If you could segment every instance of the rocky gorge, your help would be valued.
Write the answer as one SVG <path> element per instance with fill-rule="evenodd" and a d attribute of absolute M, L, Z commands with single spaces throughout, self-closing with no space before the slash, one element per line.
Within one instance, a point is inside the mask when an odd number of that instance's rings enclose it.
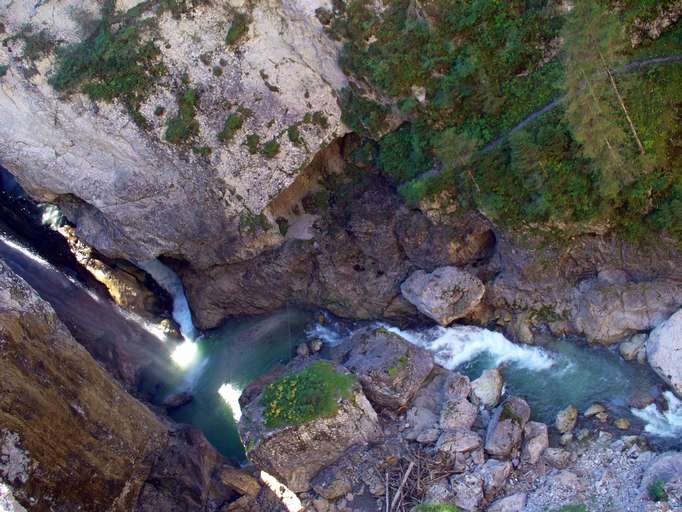
<path fill-rule="evenodd" d="M 463 510 L 553 510 L 574 502 L 593 510 L 674 510 L 682 506 L 679 445 L 658 446 L 646 429 L 658 417 L 667 429 L 679 429 L 677 405 L 682 393 L 682 254 L 674 224 L 659 231 L 645 223 L 638 238 L 618 222 L 632 220 L 631 205 L 646 222 L 676 217 L 675 185 L 662 182 L 679 171 L 679 133 L 667 132 L 666 146 L 649 133 L 660 129 L 638 110 L 624 72 L 615 73 L 644 140 L 643 178 L 603 197 L 628 196 L 619 207 L 599 203 L 594 217 L 512 221 L 500 198 L 516 194 L 528 212 L 548 207 L 544 186 L 560 173 L 529 140 L 524 154 L 513 135 L 539 110 L 518 108 L 512 125 L 496 110 L 506 93 L 497 90 L 474 114 L 468 111 L 472 74 L 451 79 L 467 86 L 452 98 L 429 82 L 391 83 L 396 69 L 368 72 L 373 61 L 412 56 L 412 50 L 380 46 L 414 37 L 413 27 L 429 27 L 441 37 L 438 8 L 458 12 L 456 2 L 388 2 L 152 0 L 0 2 L 0 162 L 5 192 L 13 182 L 25 192 L 24 202 L 2 201 L 2 230 L 27 235 L 24 241 L 69 278 L 57 286 L 43 271 L 0 250 L 2 388 L 0 411 L 0 509 L 41 510 L 281 510 L 281 496 L 269 489 L 261 470 L 296 492 L 304 510 L 411 510 L 421 504 L 449 504 Z M 165 414 L 192 401 L 187 382 L 165 404 L 155 403 L 154 378 L 169 371 L 171 347 L 195 348 L 199 332 L 217 332 L 225 322 L 285 310 L 304 307 L 354 325 L 331 343 L 306 335 L 297 358 L 291 345 L 280 366 L 262 368 L 258 379 L 241 389 L 239 433 L 249 464 L 228 460 L 194 427 L 178 425 Z M 616 351 L 652 385 L 622 403 L 567 409 L 552 426 L 518 391 L 511 375 L 519 359 L 541 357 L 559 337 L 587 350 Z M 613 7 L 627 37 L 627 48 L 604 53 L 623 55 L 604 74 L 632 60 L 668 59 L 645 78 L 668 72 L 675 87 L 679 39 L 680 2 L 666 1 L 648 11 L 629 2 Z M 307 375 L 322 363 L 354 383 L 323 416 L 273 426 L 264 407 L 266 392 L 288 375 Z M 520 358 L 478 368 L 464 345 L 438 345 L 454 324 L 484 328 L 518 344 Z M 572 32 L 568 30 L 545 41 L 523 40 L 542 54 L 523 57 L 539 65 L 514 68 L 510 83 L 550 71 L 558 54 L 566 60 L 568 119 L 576 115 L 572 96 L 587 92 L 591 77 L 570 86 Z M 497 135 L 510 138 L 511 150 L 491 165 L 502 170 L 517 155 L 536 166 L 534 177 L 514 176 L 514 182 L 541 183 L 531 196 L 502 181 L 491 187 L 474 157 L 484 158 Z M 497 115 L 507 130 L 476 141 L 446 138 L 453 119 L 481 119 Z M 580 159 L 603 163 L 576 121 L 573 140 L 545 146 L 554 160 L 569 162 L 554 146 L 583 145 Z M 573 9 L 570 2 L 540 2 L 548 19 L 530 31 L 537 35 Z M 469 45 L 466 26 L 459 35 L 410 44 L 452 49 Z M 54 230 L 41 231 L 30 223 L 49 207 L 65 217 Z M 679 126 L 679 102 L 673 96 L 660 116 L 669 130 Z M 610 149 L 613 139 L 628 156 L 622 136 L 601 125 Z M 591 91 L 603 113 L 610 104 L 596 84 Z M 442 336 L 424 343 L 420 335 L 439 324 Z M 160 265 L 173 276 L 171 288 L 154 271 Z M 663 484 L 667 499 L 654 499 L 650 489 Z M 580 192 L 560 206 L 572 212 Z M 434 80 L 447 76 L 444 69 L 428 69 Z M 471 330 L 469 349 L 485 335 Z M 430 192 L 416 197 L 408 191 L 423 186 Z M 442 187 L 453 172 L 463 179 Z M 429 54 L 429 66 L 446 58 Z M 434 131 L 423 142 L 422 125 Z M 482 32 L 493 22 L 478 19 Z M 226 401 L 235 412 L 237 396 Z"/>

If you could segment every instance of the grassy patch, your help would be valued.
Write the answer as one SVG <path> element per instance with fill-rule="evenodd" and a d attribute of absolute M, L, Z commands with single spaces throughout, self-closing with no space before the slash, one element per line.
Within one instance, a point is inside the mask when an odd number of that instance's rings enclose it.
<path fill-rule="evenodd" d="M 228 46 L 235 46 L 241 41 L 248 32 L 250 22 L 250 18 L 247 14 L 241 13 L 237 13 L 234 17 L 227 34 L 225 41 Z"/>
<path fill-rule="evenodd" d="M 561 507 L 558 511 L 559 512 L 588 512 L 588 509 L 586 505 L 580 504 L 572 504 L 570 505 L 566 505 Z"/>
<path fill-rule="evenodd" d="M 274 158 L 278 154 L 280 150 L 280 144 L 274 138 L 263 145 L 261 152 L 265 158 L 270 159 Z"/>
<path fill-rule="evenodd" d="M 260 136 L 257 134 L 250 134 L 246 136 L 245 144 L 250 154 L 255 155 L 258 151 L 260 143 Z"/>
<path fill-rule="evenodd" d="M 165 138 L 169 143 L 178 145 L 185 144 L 199 134 L 199 123 L 196 121 L 195 116 L 199 103 L 199 95 L 196 89 L 188 88 L 177 97 L 178 111 L 177 115 L 169 119 L 165 133 Z"/>
<path fill-rule="evenodd" d="M 292 125 L 288 127 L 287 132 L 288 139 L 295 145 L 299 145 L 303 142 L 301 136 L 300 131 L 297 125 Z"/>
<path fill-rule="evenodd" d="M 224 123 L 222 131 L 218 133 L 218 138 L 221 142 L 226 143 L 230 142 L 234 137 L 237 131 L 242 128 L 244 120 L 240 114 L 236 113 L 231 113 L 227 118 Z"/>
<path fill-rule="evenodd" d="M 349 398 L 356 381 L 354 376 L 337 372 L 330 362 L 324 361 L 317 361 L 308 367 L 296 373 L 287 376 L 267 386 L 263 394 L 262 402 L 265 412 L 265 422 L 268 427 L 277 427 L 287 425 L 298 425 L 315 419 L 334 416 L 338 409 L 338 400 L 342 398 Z"/>
<path fill-rule="evenodd" d="M 659 502 L 663 501 L 667 501 L 668 497 L 666 491 L 665 485 L 665 481 L 661 480 L 658 480 L 649 485 L 648 490 L 649 497 L 654 501 Z"/>
<path fill-rule="evenodd" d="M 453 505 L 445 504 L 420 504 L 413 508 L 411 512 L 461 512 L 461 509 Z"/>

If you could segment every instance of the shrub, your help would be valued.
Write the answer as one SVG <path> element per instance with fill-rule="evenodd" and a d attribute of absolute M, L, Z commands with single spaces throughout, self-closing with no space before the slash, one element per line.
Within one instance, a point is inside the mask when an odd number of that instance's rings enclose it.
<path fill-rule="evenodd" d="M 586 505 L 580 504 L 572 504 L 570 505 L 566 505 L 561 507 L 558 512 L 588 512 Z"/>
<path fill-rule="evenodd" d="M 34 27 L 29 24 L 25 24 L 21 29 L 11 40 L 19 40 L 23 41 L 23 45 L 22 56 L 29 61 L 36 61 L 50 53 L 55 46 L 56 42 L 53 36 L 45 28 L 37 32 Z"/>
<path fill-rule="evenodd" d="M 245 144 L 247 146 L 249 153 L 253 155 L 257 153 L 260 142 L 260 138 L 258 134 L 249 134 L 246 139 Z"/>
<path fill-rule="evenodd" d="M 277 427 L 287 425 L 298 425 L 315 419 L 334 416 L 338 409 L 338 400 L 342 398 L 350 398 L 356 380 L 354 376 L 337 372 L 331 363 L 324 361 L 317 361 L 304 369 L 285 377 L 267 386 L 262 396 L 261 403 L 264 408 L 265 424 L 269 427 Z"/>
<path fill-rule="evenodd" d="M 300 132 L 297 125 L 290 125 L 287 130 L 287 134 L 289 139 L 293 144 L 297 145 L 301 144 L 302 140 Z"/>
<path fill-rule="evenodd" d="M 247 34 L 249 26 L 250 20 L 248 15 L 241 13 L 236 13 L 226 36 L 226 44 L 229 46 L 233 46 L 240 42 L 241 39 Z"/>
<path fill-rule="evenodd" d="M 104 15 L 93 35 L 76 44 L 58 48 L 56 67 L 48 82 L 58 91 L 67 93 L 79 90 L 85 93 L 94 101 L 121 101 L 138 125 L 147 123 L 139 112 L 140 105 L 153 89 L 156 82 L 167 71 L 160 59 L 160 52 L 153 41 L 143 41 L 142 31 L 152 22 L 141 22 L 136 25 L 125 25 L 114 31 L 112 15 L 105 10 Z"/>
<path fill-rule="evenodd" d="M 192 148 L 192 151 L 196 154 L 203 157 L 207 157 L 211 155 L 212 151 L 211 147 L 206 146 L 202 146 L 198 147 L 196 146 Z"/>
<path fill-rule="evenodd" d="M 199 95 L 196 89 L 189 88 L 178 97 L 178 114 L 168 120 L 167 127 L 165 134 L 165 139 L 172 144 L 182 144 L 187 142 L 199 134 L 199 125 L 195 118 L 196 111 L 199 103 Z"/>
<path fill-rule="evenodd" d="M 453 505 L 445 504 L 420 504 L 413 508 L 411 512 L 460 512 L 459 508 Z"/>
<path fill-rule="evenodd" d="M 242 128 L 243 124 L 243 119 L 241 115 L 236 113 L 231 113 L 227 118 L 224 123 L 222 131 L 218 133 L 218 138 L 221 142 L 226 143 L 230 142 L 234 137 L 237 131 Z"/>
<path fill-rule="evenodd" d="M 668 498 L 665 487 L 665 481 L 661 480 L 657 480 L 648 486 L 648 494 L 652 500 L 658 502 L 663 501 L 667 501 Z"/>
<path fill-rule="evenodd" d="M 261 152 L 267 159 L 271 159 L 275 157 L 279 153 L 280 145 L 274 138 L 266 143 L 263 147 Z"/>

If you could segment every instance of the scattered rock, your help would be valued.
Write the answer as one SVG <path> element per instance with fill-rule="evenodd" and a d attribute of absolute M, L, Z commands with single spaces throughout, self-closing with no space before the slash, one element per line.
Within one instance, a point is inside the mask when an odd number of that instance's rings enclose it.
<path fill-rule="evenodd" d="M 573 433 L 571 432 L 567 432 L 561 435 L 560 442 L 561 446 L 566 446 L 572 443 L 574 438 Z"/>
<path fill-rule="evenodd" d="M 603 423 L 607 422 L 609 417 L 607 413 L 605 412 L 600 412 L 595 415 L 595 417 L 596 419 Z"/>
<path fill-rule="evenodd" d="M 296 352 L 297 356 L 302 357 L 307 357 L 311 354 L 310 353 L 308 346 L 306 343 L 301 343 L 296 347 Z"/>
<path fill-rule="evenodd" d="M 480 302 L 483 297 L 485 290 L 483 283 L 476 277 L 456 267 L 448 266 L 438 268 L 430 274 L 422 270 L 418 270 L 411 274 L 401 285 L 401 292 L 404 298 L 416 306 L 419 311 L 445 327 L 454 321 L 471 313 Z"/>
<path fill-rule="evenodd" d="M 431 444 L 435 442 L 439 439 L 440 433 L 439 429 L 431 428 L 433 429 L 428 429 L 423 431 L 417 436 L 416 441 L 421 444 Z"/>
<path fill-rule="evenodd" d="M 498 404 L 501 396 L 504 383 L 501 373 L 497 368 L 485 370 L 480 377 L 472 382 L 471 385 L 473 393 L 485 407 L 494 407 Z"/>
<path fill-rule="evenodd" d="M 344 475 L 338 472 L 332 470 L 330 471 L 321 471 L 312 482 L 312 486 L 315 492 L 327 500 L 335 500 L 352 491 L 351 483 L 346 479 Z"/>
<path fill-rule="evenodd" d="M 447 398 L 451 400 L 463 399 L 468 397 L 471 392 L 471 385 L 468 377 L 452 371 L 448 377 L 445 386 L 445 393 Z"/>
<path fill-rule="evenodd" d="M 586 428 L 581 428 L 583 429 L 579 429 L 576 433 L 576 439 L 579 441 L 584 441 L 584 440 L 589 438 L 591 434 L 590 430 Z"/>
<path fill-rule="evenodd" d="M 466 399 L 455 399 L 447 402 L 443 407 L 440 417 L 440 428 L 444 430 L 467 429 L 471 428 L 475 421 L 479 410 L 470 402 Z"/>
<path fill-rule="evenodd" d="M 522 460 L 530 464 L 536 464 L 544 451 L 549 445 L 548 428 L 544 423 L 529 421 L 524 428 L 524 443 L 522 453 Z"/>
<path fill-rule="evenodd" d="M 488 459 L 482 467 L 480 473 L 483 479 L 484 489 L 484 493 L 487 500 L 491 499 L 499 493 L 504 488 L 505 484 L 511 473 L 512 469 L 512 464 L 508 461 L 502 461 L 494 459 Z"/>
<path fill-rule="evenodd" d="M 646 470 L 642 478 L 640 489 L 641 493 L 647 493 L 649 486 L 658 481 L 667 482 L 682 475 L 682 452 L 668 452 L 657 456 L 650 466 Z"/>
<path fill-rule="evenodd" d="M 170 395 L 163 400 L 162 405 L 167 408 L 170 409 L 178 408 L 182 406 L 187 404 L 193 400 L 193 395 L 188 392 L 181 392 L 179 393 L 175 393 Z"/>
<path fill-rule="evenodd" d="M 645 346 L 647 339 L 647 335 L 643 333 L 637 333 L 632 336 L 626 341 L 621 343 L 619 347 L 619 352 L 623 358 L 629 361 L 636 359 L 641 351 L 645 351 Z"/>
<path fill-rule="evenodd" d="M 585 409 L 584 415 L 585 417 L 589 417 L 596 416 L 597 414 L 606 412 L 606 410 L 604 406 L 598 403 L 596 403 L 592 405 L 586 410 Z"/>
<path fill-rule="evenodd" d="M 562 470 L 553 477 L 554 483 L 562 487 L 573 490 L 576 490 L 580 488 L 580 481 L 578 477 L 575 473 L 568 470 Z"/>
<path fill-rule="evenodd" d="M 628 430 L 630 427 L 630 422 L 628 419 L 624 418 L 618 418 L 614 423 L 614 424 L 618 429 L 623 430 Z"/>
<path fill-rule="evenodd" d="M 474 511 L 478 509 L 479 505 L 483 499 L 483 480 L 479 475 L 467 474 L 465 475 L 457 475 L 451 479 L 451 485 L 455 494 L 454 501 L 455 505 L 466 511 Z"/>
<path fill-rule="evenodd" d="M 649 364 L 660 377 L 671 386 L 673 390 L 678 396 L 682 397 L 682 310 L 679 310 L 668 319 L 653 330 L 650 334 L 646 344 L 646 353 Z"/>
<path fill-rule="evenodd" d="M 369 331 L 363 331 L 355 335 L 351 341 L 353 347 L 344 365 L 359 378 L 367 396 L 372 403 L 381 407 L 396 409 L 407 405 L 432 371 L 434 365 L 433 354 L 408 342 L 398 335 L 390 332 L 382 328 Z"/>
<path fill-rule="evenodd" d="M 481 447 L 482 445 L 482 441 L 479 435 L 474 432 L 464 429 L 458 429 L 442 433 L 437 441 L 436 448 L 439 452 L 443 452 L 453 455 L 457 453 L 463 453 L 471 451 Z"/>
<path fill-rule="evenodd" d="M 316 339 L 311 340 L 309 346 L 310 344 L 310 350 L 312 353 L 316 353 L 320 351 L 322 349 L 323 345 L 323 341 L 318 338 L 314 338 Z"/>
<path fill-rule="evenodd" d="M 405 438 L 409 440 L 419 439 L 419 436 L 423 433 L 430 430 L 437 430 L 436 439 L 438 435 L 438 430 L 433 427 L 438 424 L 438 417 L 432 410 L 422 407 L 413 407 L 406 413 L 406 421 L 410 426 L 410 430 L 405 433 Z"/>
<path fill-rule="evenodd" d="M 512 456 L 512 453 L 518 450 L 520 446 L 522 438 L 523 430 L 530 417 L 530 409 L 527 403 L 522 399 L 518 397 L 511 397 L 497 407 L 487 429 L 485 444 L 485 449 L 488 454 L 494 457 L 501 458 L 508 458 Z"/>
<path fill-rule="evenodd" d="M 524 493 L 518 493 L 513 495 L 497 500 L 488 507 L 487 512 L 522 512 L 525 510 L 527 499 L 527 495 Z"/>
<path fill-rule="evenodd" d="M 577 421 L 578 413 L 577 409 L 572 405 L 562 410 L 558 413 L 556 418 L 555 425 L 556 429 L 561 433 L 566 433 L 572 431 L 576 425 Z"/>
<path fill-rule="evenodd" d="M 567 450 L 560 448 L 550 447 L 545 450 L 543 454 L 543 458 L 552 466 L 556 468 L 561 469 L 566 468 L 570 464 L 571 458 L 571 453 Z"/>

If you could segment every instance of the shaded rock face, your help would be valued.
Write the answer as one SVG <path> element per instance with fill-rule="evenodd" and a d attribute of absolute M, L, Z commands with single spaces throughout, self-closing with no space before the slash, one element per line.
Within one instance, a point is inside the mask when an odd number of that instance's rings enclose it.
<path fill-rule="evenodd" d="M 524 428 L 530 417 L 530 409 L 527 403 L 522 399 L 518 397 L 511 397 L 497 407 L 487 429 L 485 443 L 485 451 L 491 456 L 503 459 L 509 458 L 519 450 L 522 439 Z"/>
<path fill-rule="evenodd" d="M 469 273 L 452 266 L 438 268 L 429 274 L 421 269 L 413 273 L 401 284 L 401 292 L 404 298 L 413 304 L 421 312 L 445 327 L 454 321 L 471 313 L 480 302 L 483 297 L 485 290 L 483 283 L 476 277 Z"/>
<path fill-rule="evenodd" d="M 204 267 L 243 256 L 244 245 L 271 246 L 282 241 L 276 227 L 259 238 L 244 231 L 244 216 L 258 216 L 280 192 L 290 186 L 311 158 L 334 138 L 344 133 L 335 92 L 347 83 L 337 64 L 339 46 L 325 35 L 314 11 L 326 1 L 306 1 L 242 3 L 188 2 L 188 11 L 175 16 L 169 11 L 158 14 L 148 11 L 157 26 L 154 38 L 168 72 L 151 91 L 139 110 L 149 124 L 145 130 L 139 129 L 120 105 L 93 103 L 81 93 L 68 98 L 57 95 L 46 81 L 53 68 L 55 43 L 36 61 L 25 58 L 22 38 L 9 39 L 27 25 L 46 30 L 52 40 L 66 44 L 79 41 L 89 27 L 79 25 L 79 20 L 100 18 L 101 1 L 67 0 L 56 5 L 11 3 L 0 13 L 6 43 L 0 47 L 0 62 L 10 65 L 0 92 L 0 112 L 4 120 L 0 133 L 0 161 L 18 178 L 24 188 L 36 199 L 58 203 L 78 226 L 79 236 L 108 256 L 143 261 L 161 254 L 172 255 Z M 196 118 L 200 130 L 191 145 L 213 149 L 207 158 L 162 141 L 168 118 L 177 112 L 176 96 L 186 87 L 197 88 L 200 98 Z M 224 144 L 216 139 L 226 119 L 239 105 L 252 110 L 234 139 Z M 250 16 L 248 31 L 236 47 L 227 45 L 224 38 L 238 11 Z M 273 140 L 281 146 L 276 156 L 267 159 L 260 151 L 253 155 L 243 143 L 249 133 L 257 133 L 263 144 Z M 294 144 L 287 136 L 288 127 L 299 124 L 300 143 Z M 122 13 L 140 2 L 114 1 L 116 11 Z M 153 115 L 157 106 L 165 108 L 166 116 Z M 315 110 L 318 122 L 303 122 Z"/>
<path fill-rule="evenodd" d="M 368 333 L 358 333 L 350 343 L 355 345 L 343 364 L 348 370 L 359 377 L 366 395 L 375 406 L 398 409 L 408 404 L 430 374 L 434 366 L 433 354 L 408 342 L 398 335 L 381 328 Z"/>
<path fill-rule="evenodd" d="M 682 309 L 674 314 L 650 333 L 646 343 L 646 353 L 649 364 L 664 381 L 668 383 L 678 396 L 682 397 Z"/>
<path fill-rule="evenodd" d="M 314 419 L 303 424 L 272 429 L 265 425 L 263 408 L 261 404 L 261 394 L 256 395 L 249 403 L 242 403 L 243 413 L 239 426 L 241 439 L 246 447 L 247 455 L 256 466 L 274 476 L 294 492 L 302 492 L 311 489 L 311 479 L 322 469 L 333 463 L 350 447 L 357 444 L 363 444 L 376 439 L 382 434 L 376 413 L 365 396 L 359 384 L 357 384 L 350 398 L 343 398 L 339 404 L 337 413 L 331 417 Z"/>
<path fill-rule="evenodd" d="M 0 262 L 0 371 L 2 375 L 0 399 L 0 476 L 13 487 L 15 497 L 31 510 L 173 510 L 216 510 L 235 494 L 213 474 L 229 465 L 206 441 L 201 433 L 192 429 L 173 430 L 139 402 L 126 393 L 72 337 L 49 304 L 44 301 L 22 280 Z"/>
<path fill-rule="evenodd" d="M 248 261 L 201 270 L 185 265 L 174 266 L 183 280 L 199 328 L 215 327 L 226 315 L 257 314 L 283 307 L 290 301 L 325 307 L 337 316 L 367 319 L 385 318 L 393 321 L 419 316 L 416 308 L 401 296 L 400 285 L 420 263 L 419 258 L 412 260 L 406 247 L 418 245 L 417 241 L 426 236 L 426 245 L 421 250 L 430 253 L 435 260 L 464 265 L 486 260 L 494 247 L 494 236 L 488 223 L 477 214 L 466 216 L 447 226 L 437 226 L 419 211 L 407 209 L 393 191 L 377 177 L 369 178 L 369 182 L 349 186 L 324 215 L 319 215 L 312 229 L 313 239 L 290 238 L 278 249 L 265 252 Z M 414 233 L 404 229 L 405 224 L 422 223 L 424 232 Z M 434 238 L 446 237 L 451 243 L 428 245 L 432 233 Z M 467 239 L 466 251 L 452 251 L 451 247 Z M 305 202 L 290 207 L 305 212 Z M 311 214 L 318 211 L 308 205 Z M 447 235 L 434 235 L 445 230 Z"/>

